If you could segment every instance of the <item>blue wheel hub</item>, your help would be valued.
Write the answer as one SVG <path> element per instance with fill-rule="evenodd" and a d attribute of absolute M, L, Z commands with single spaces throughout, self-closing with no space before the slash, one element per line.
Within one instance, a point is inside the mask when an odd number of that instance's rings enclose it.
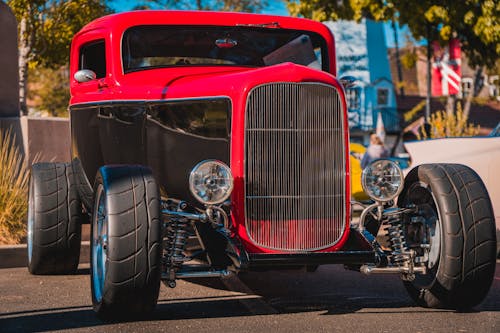
<path fill-rule="evenodd" d="M 92 250 L 92 277 L 94 297 L 98 303 L 102 300 L 106 273 L 106 268 L 108 240 L 108 220 L 106 214 L 106 202 L 102 185 L 97 192 L 97 206 L 94 212 L 93 221 Z"/>

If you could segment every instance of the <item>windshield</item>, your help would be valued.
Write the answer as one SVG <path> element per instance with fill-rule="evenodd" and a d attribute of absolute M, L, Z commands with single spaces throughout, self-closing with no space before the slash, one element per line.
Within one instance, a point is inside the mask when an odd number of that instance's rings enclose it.
<path fill-rule="evenodd" d="M 123 64 L 125 73 L 146 69 L 175 66 L 247 66 L 258 67 L 269 66 L 285 62 L 290 62 L 328 71 L 328 54 L 325 40 L 317 33 L 307 31 L 241 26 L 231 27 L 209 26 L 156 26 L 139 26 L 128 29 L 124 34 L 122 45 Z"/>

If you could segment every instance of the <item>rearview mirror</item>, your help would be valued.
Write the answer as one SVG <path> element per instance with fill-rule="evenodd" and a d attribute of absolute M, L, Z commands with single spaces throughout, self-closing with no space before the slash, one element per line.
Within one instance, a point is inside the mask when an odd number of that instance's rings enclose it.
<path fill-rule="evenodd" d="M 74 75 L 74 78 L 77 82 L 82 83 L 91 81 L 96 79 L 96 73 L 91 70 L 87 69 L 77 71 Z"/>

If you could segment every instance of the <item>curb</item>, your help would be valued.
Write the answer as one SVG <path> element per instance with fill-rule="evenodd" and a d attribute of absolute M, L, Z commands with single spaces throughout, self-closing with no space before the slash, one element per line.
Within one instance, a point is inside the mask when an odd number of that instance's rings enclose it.
<path fill-rule="evenodd" d="M 7 268 L 27 267 L 27 244 L 22 244 L 20 245 L 10 245 L 0 246 L 0 269 Z M 80 256 L 80 264 L 85 263 L 89 263 L 90 251 L 90 241 L 82 241 L 81 245 Z"/>

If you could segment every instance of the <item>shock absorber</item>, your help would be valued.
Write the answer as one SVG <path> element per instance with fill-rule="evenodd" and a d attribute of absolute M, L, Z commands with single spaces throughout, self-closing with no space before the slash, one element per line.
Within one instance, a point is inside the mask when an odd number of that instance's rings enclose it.
<path fill-rule="evenodd" d="M 186 259 L 183 253 L 187 242 L 187 229 L 188 223 L 185 221 L 179 221 L 172 222 L 171 227 L 167 236 L 168 244 L 167 262 L 173 267 L 176 267 L 182 264 Z"/>
<path fill-rule="evenodd" d="M 183 263 L 191 259 L 183 254 L 187 243 L 188 235 L 188 230 L 187 230 L 189 222 L 184 218 L 179 219 L 172 219 L 168 225 L 165 240 L 165 248 L 164 263 L 165 269 L 169 278 L 167 282 L 168 286 L 172 288 L 176 287 L 175 276 L 176 271 L 181 267 Z"/>
<path fill-rule="evenodd" d="M 387 229 L 389 241 L 392 251 L 391 259 L 392 263 L 399 266 L 403 266 L 407 264 L 410 257 L 401 221 L 401 219 L 397 217 L 389 217 L 386 223 L 390 226 Z"/>
<path fill-rule="evenodd" d="M 415 266 L 415 262 L 416 258 L 414 249 L 409 249 L 407 238 L 407 232 L 405 228 L 408 222 L 408 214 L 415 214 L 415 207 L 408 207 L 406 208 L 397 208 L 384 210 L 384 218 L 382 222 L 387 233 L 388 245 L 391 249 L 390 254 L 386 255 L 390 265 L 385 264 L 377 266 L 372 264 L 365 264 L 360 267 L 360 272 L 365 274 L 380 273 L 397 273 L 401 274 L 401 278 L 406 281 L 414 281 L 416 273 L 426 274 L 426 267 L 421 265 Z"/>

